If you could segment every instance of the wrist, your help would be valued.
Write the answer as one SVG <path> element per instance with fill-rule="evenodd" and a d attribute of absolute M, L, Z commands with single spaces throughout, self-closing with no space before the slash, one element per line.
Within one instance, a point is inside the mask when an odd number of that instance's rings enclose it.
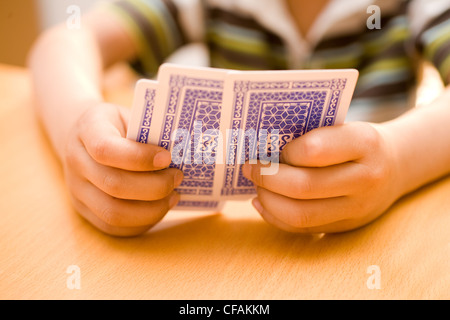
<path fill-rule="evenodd" d="M 401 196 L 413 191 L 426 184 L 436 180 L 450 173 L 450 128 L 448 125 L 448 119 L 450 119 L 450 109 L 448 106 L 450 99 L 450 90 L 446 94 L 442 95 L 428 106 L 414 109 L 398 118 L 380 125 L 389 142 L 392 155 L 395 165 L 395 169 L 398 188 Z"/>
<path fill-rule="evenodd" d="M 397 199 L 408 193 L 410 183 L 408 180 L 408 173 L 404 164 L 404 159 L 403 150 L 399 140 L 397 139 L 398 135 L 395 128 L 386 123 L 382 124 L 377 124 L 376 127 L 383 139 L 385 147 L 386 159 L 389 165 L 391 178 L 389 183 L 391 184 L 390 193 L 393 198 Z"/>

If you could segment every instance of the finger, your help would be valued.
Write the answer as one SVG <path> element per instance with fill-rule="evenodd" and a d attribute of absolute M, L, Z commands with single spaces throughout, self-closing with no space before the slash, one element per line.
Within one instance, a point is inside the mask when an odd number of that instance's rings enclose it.
<path fill-rule="evenodd" d="M 348 198 L 344 197 L 312 200 L 298 200 L 289 198 L 267 190 L 262 188 L 257 188 L 258 199 L 262 207 L 275 218 L 281 222 L 293 228 L 309 228 L 322 226 L 344 220 L 348 220 L 350 217 L 347 208 L 349 207 Z"/>
<path fill-rule="evenodd" d="M 150 172 L 140 172 L 128 171 L 102 165 L 94 161 L 89 155 L 80 143 L 75 142 L 72 147 L 71 153 L 68 159 L 70 167 L 75 170 L 80 178 L 88 180 L 98 188 L 104 192 L 116 198 L 133 200 L 152 201 L 162 199 L 168 196 L 174 189 L 180 185 L 183 179 L 183 173 L 179 170 L 173 168 Z"/>
<path fill-rule="evenodd" d="M 87 179 L 98 188 L 104 192 L 116 198 L 123 199 L 147 201 L 153 201 L 165 198 L 177 187 L 180 185 L 183 179 L 183 174 L 180 170 L 172 168 L 157 171 L 137 172 L 124 170 L 106 166 L 97 163 L 90 158 L 86 151 L 80 151 L 80 159 L 83 163 L 78 166 L 82 168 L 80 174 Z"/>
<path fill-rule="evenodd" d="M 252 165 L 248 164 L 244 164 L 242 169 L 244 176 L 252 181 L 255 185 L 285 196 L 296 199 L 317 199 L 339 197 L 356 193 L 369 178 L 368 170 L 365 166 L 354 162 L 349 162 L 341 164 L 322 168 L 299 167 L 295 167 L 285 164 L 279 164 L 277 174 L 267 175 L 261 173 L 265 166 L 260 163 Z"/>
<path fill-rule="evenodd" d="M 122 199 L 146 201 L 153 201 L 165 198 L 177 187 L 180 185 L 183 179 L 183 174 L 180 170 L 172 168 L 153 172 L 131 172 L 104 166 L 98 166 L 101 167 L 98 171 L 93 171 L 86 175 L 89 181 L 93 183 L 98 188 L 107 194 L 116 198 Z"/>
<path fill-rule="evenodd" d="M 142 144 L 125 138 L 124 133 L 126 129 L 123 126 L 121 115 L 119 111 L 111 108 L 111 111 L 96 114 L 85 123 L 80 132 L 80 138 L 82 143 L 92 158 L 99 163 L 104 165 L 131 171 L 153 171 L 168 167 L 171 161 L 171 157 L 170 152 L 161 147 L 148 144 Z"/>
<path fill-rule="evenodd" d="M 179 200 L 179 195 L 175 192 L 171 193 L 168 197 L 155 201 L 147 201 L 125 200 L 115 198 L 101 191 L 88 181 L 75 178 L 71 178 L 72 190 L 73 196 L 85 206 L 95 216 L 86 216 L 84 217 L 102 230 L 109 228 L 141 228 L 154 225 L 160 221 L 170 209 L 174 207 Z"/>
<path fill-rule="evenodd" d="M 298 228 L 287 224 L 288 223 L 283 222 L 263 208 L 258 198 L 254 198 L 252 203 L 255 208 L 260 214 L 263 219 L 268 223 L 274 226 L 279 229 L 289 232 L 294 233 L 306 233 L 310 234 L 319 233 L 335 233 L 347 231 L 355 228 L 355 224 L 349 223 L 352 220 L 343 220 L 332 223 L 319 226 L 315 227 L 302 227 Z"/>
<path fill-rule="evenodd" d="M 315 167 L 322 167 L 357 160 L 363 157 L 372 144 L 373 140 L 377 138 L 376 131 L 372 127 L 367 124 L 359 123 L 350 123 L 341 126 L 325 127 L 318 128 L 292 141 L 285 146 L 280 156 L 281 162 L 294 166 Z"/>
<path fill-rule="evenodd" d="M 85 219 L 96 228 L 106 234 L 113 236 L 124 237 L 128 237 L 137 236 L 143 234 L 153 227 L 154 225 L 141 226 L 137 227 L 121 227 L 109 225 L 102 220 L 97 216 L 86 206 L 80 201 L 72 196 L 72 203 L 76 211 Z"/>

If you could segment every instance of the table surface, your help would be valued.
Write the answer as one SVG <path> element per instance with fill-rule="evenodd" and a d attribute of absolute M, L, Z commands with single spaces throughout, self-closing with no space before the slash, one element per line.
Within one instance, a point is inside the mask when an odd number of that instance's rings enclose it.
<path fill-rule="evenodd" d="M 34 113 L 30 79 L 27 70 L 0 64 L 0 299 L 446 299 L 450 298 L 450 178 L 443 179 L 425 187 L 399 201 L 379 219 L 366 227 L 346 233 L 329 235 L 298 235 L 283 232 L 265 223 L 251 206 L 250 202 L 229 202 L 221 213 L 207 214 L 171 211 L 166 218 L 148 234 L 135 238 L 115 238 L 102 234 L 78 216 L 71 205 L 60 166 Z M 110 101 L 130 105 L 132 97 L 132 80 L 117 73 L 107 87 L 107 96 Z M 80 287 L 71 286 L 73 278 L 78 276 Z M 72 265 L 78 272 L 73 273 Z"/>

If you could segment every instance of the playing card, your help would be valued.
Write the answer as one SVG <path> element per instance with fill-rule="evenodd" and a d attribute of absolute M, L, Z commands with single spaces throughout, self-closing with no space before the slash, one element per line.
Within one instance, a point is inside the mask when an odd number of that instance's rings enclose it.
<path fill-rule="evenodd" d="M 263 174 L 275 174 L 278 168 L 279 153 L 287 143 L 316 128 L 323 126 L 330 126 L 343 123 L 354 91 L 358 75 L 358 70 L 321 70 L 234 72 L 228 73 L 224 88 L 224 95 L 223 108 L 228 111 L 224 114 L 223 122 L 230 129 L 227 139 L 227 159 L 223 174 L 224 178 L 221 187 L 221 196 L 234 196 L 255 194 L 253 183 L 244 177 L 241 170 L 242 164 L 251 159 L 257 159 L 271 163 L 270 168 L 265 168 Z"/>
<path fill-rule="evenodd" d="M 177 189 L 182 198 L 176 209 L 219 210 L 225 200 L 247 199 L 256 193 L 253 184 L 242 175 L 241 166 L 247 161 L 259 160 L 270 164 L 263 174 L 277 174 L 280 152 L 287 143 L 316 128 L 343 123 L 352 97 L 358 75 L 357 70 L 261 71 L 244 72 L 219 69 L 190 67 L 166 64 L 160 67 L 157 81 L 142 80 L 137 83 L 132 116 L 129 127 L 128 138 L 144 143 L 150 143 L 164 147 L 172 153 L 172 167 L 182 170 L 186 178 Z"/>
<path fill-rule="evenodd" d="M 153 139 L 151 142 L 150 135 L 150 128 L 153 121 L 153 115 L 155 110 L 157 115 L 161 115 L 161 108 L 154 110 L 156 100 L 156 94 L 158 90 L 158 82 L 145 79 L 141 79 L 136 83 L 131 117 L 129 123 L 127 134 L 127 138 L 142 143 L 153 143 L 157 145 L 162 145 L 162 143 Z M 203 200 L 193 199 L 195 200 L 189 200 L 184 195 L 175 209 L 183 210 L 206 210 L 211 211 L 218 210 L 222 207 L 223 203 L 211 199 Z M 161 75 L 162 81 L 164 81 L 164 75 Z M 172 68 L 167 68 L 168 72 Z M 172 165 L 172 167 L 177 167 L 176 165 Z M 184 193 L 185 189 L 180 191 Z M 187 159 L 183 159 L 187 162 Z"/>
<path fill-rule="evenodd" d="M 138 142 L 145 143 L 149 143 L 149 134 L 152 118 L 154 106 L 154 102 L 158 84 L 156 81 L 141 79 L 136 83 L 131 117 L 127 132 L 127 138 Z"/>
<path fill-rule="evenodd" d="M 155 105 L 158 106 L 158 111 L 153 113 L 152 123 L 149 142 L 164 147 L 172 153 L 172 163 L 171 167 L 179 169 L 184 172 L 184 179 L 182 183 L 177 189 L 181 196 L 179 207 L 187 208 L 193 205 L 197 208 L 201 206 L 208 210 L 218 205 L 221 177 L 223 170 L 218 168 L 223 157 L 221 125 L 223 88 L 225 78 L 228 71 L 220 69 L 183 67 L 170 64 L 163 64 L 160 69 L 158 75 L 158 91 L 155 98 Z"/>

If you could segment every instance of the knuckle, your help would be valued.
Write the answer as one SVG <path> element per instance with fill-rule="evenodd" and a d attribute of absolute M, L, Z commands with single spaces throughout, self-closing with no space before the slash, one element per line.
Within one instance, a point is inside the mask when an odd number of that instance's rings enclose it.
<path fill-rule="evenodd" d="M 124 223 L 122 215 L 120 213 L 117 208 L 116 202 L 111 200 L 109 201 L 108 201 L 98 210 L 97 215 L 100 220 L 104 223 L 105 227 L 124 227 Z"/>
<path fill-rule="evenodd" d="M 301 179 L 298 180 L 290 186 L 290 187 L 292 191 L 296 196 L 296 198 L 308 197 L 313 194 L 314 190 L 314 185 L 312 180 L 307 174 L 303 175 Z"/>
<path fill-rule="evenodd" d="M 162 184 L 159 188 L 157 188 L 156 192 L 160 199 L 166 198 L 168 196 L 173 192 L 175 185 L 175 177 L 172 173 L 171 175 L 167 175 Z"/>
<path fill-rule="evenodd" d="M 384 182 L 384 181 L 389 174 L 389 171 L 388 171 L 386 166 L 382 163 L 379 163 L 373 166 L 373 167 L 370 171 L 370 176 L 369 174 L 370 179 L 373 183 L 377 183 Z"/>
<path fill-rule="evenodd" d="M 102 185 L 102 187 L 103 191 L 112 196 L 120 197 L 123 186 L 121 175 L 117 174 L 107 174 L 103 176 Z"/>
<path fill-rule="evenodd" d="M 353 207 L 354 205 L 352 212 L 356 213 L 352 215 L 352 218 L 362 217 L 368 214 L 373 206 L 370 202 L 361 200 L 355 200 L 353 203 Z"/>
<path fill-rule="evenodd" d="M 174 188 L 174 181 L 175 179 L 174 174 L 168 173 L 170 172 L 166 172 L 161 176 L 159 175 L 155 177 L 150 178 L 151 189 L 152 199 L 150 200 L 160 200 L 165 198 L 171 194 L 173 192 Z"/>
<path fill-rule="evenodd" d="M 309 227 L 311 226 L 311 222 L 310 215 L 309 213 L 303 210 L 298 210 L 292 217 L 291 221 L 289 221 L 289 223 L 292 227 L 297 228 L 302 228 Z"/>
<path fill-rule="evenodd" d="M 147 168 L 151 166 L 152 164 L 153 158 L 149 152 L 145 152 L 147 151 L 145 147 L 141 148 L 132 148 L 133 152 L 129 153 L 129 157 L 130 161 L 132 161 L 134 166 L 137 168 Z"/>
<path fill-rule="evenodd" d="M 312 161 L 318 158 L 319 157 L 322 150 L 322 144 L 320 140 L 316 137 L 311 137 L 311 136 L 304 140 L 302 153 L 303 151 L 303 156 L 307 159 Z"/>
<path fill-rule="evenodd" d="M 107 158 L 109 152 L 109 148 L 108 143 L 106 139 L 98 139 L 92 144 L 91 149 L 91 155 L 93 159 L 99 163 L 104 163 Z"/>
<path fill-rule="evenodd" d="M 367 126 L 366 125 L 365 130 L 360 130 L 360 134 L 362 134 L 362 137 L 364 144 L 370 148 L 375 148 L 381 144 L 381 138 L 377 130 L 371 126 Z"/>
<path fill-rule="evenodd" d="M 382 163 L 376 163 L 369 166 L 364 164 L 364 168 L 361 171 L 361 181 L 363 182 L 364 188 L 359 189 L 358 193 L 361 192 L 366 192 L 366 191 L 377 187 L 386 183 L 386 179 L 389 177 L 390 173 L 386 166 Z"/>

